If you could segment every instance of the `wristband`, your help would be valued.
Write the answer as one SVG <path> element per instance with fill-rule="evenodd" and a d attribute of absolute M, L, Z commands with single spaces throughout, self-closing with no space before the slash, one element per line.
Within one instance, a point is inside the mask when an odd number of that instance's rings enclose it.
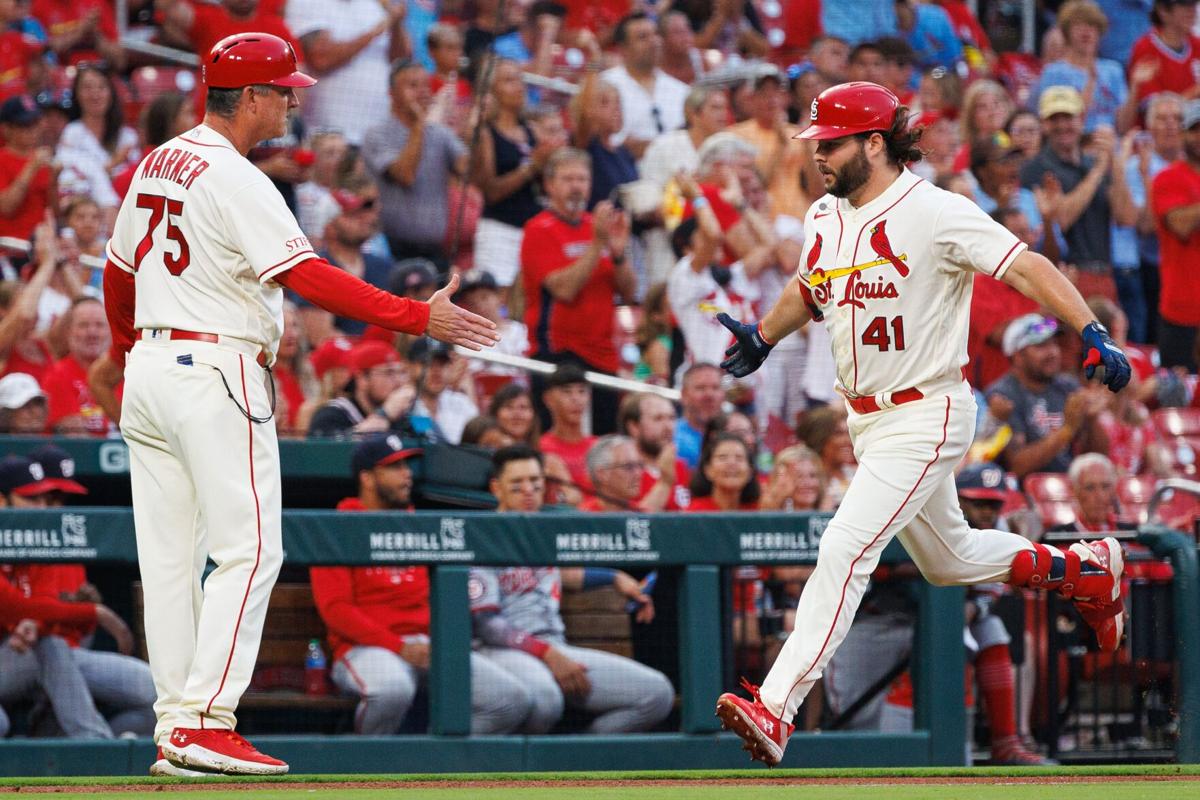
<path fill-rule="evenodd" d="M 589 589 L 599 587 L 612 585 L 615 581 L 617 572 L 614 568 L 596 567 L 585 567 L 583 570 L 583 581 L 582 585 L 584 589 Z"/>
<path fill-rule="evenodd" d="M 692 200 L 693 211 L 697 211 L 702 208 L 711 206 L 709 200 L 704 196 L 700 196 Z"/>
<path fill-rule="evenodd" d="M 766 345 L 773 347 L 776 343 L 769 341 L 765 334 L 762 321 L 757 324 L 757 331 L 759 336 Z"/>

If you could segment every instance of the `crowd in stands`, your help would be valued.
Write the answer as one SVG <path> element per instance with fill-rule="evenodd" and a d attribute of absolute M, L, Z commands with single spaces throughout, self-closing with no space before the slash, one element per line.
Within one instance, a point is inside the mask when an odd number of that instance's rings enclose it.
<path fill-rule="evenodd" d="M 1200 39 L 1195 0 L 1038 2 L 1033 51 L 1021 48 L 1020 4 L 961 0 L 601 0 L 384 0 L 166 0 L 131 2 L 121 22 L 107 0 L 0 0 L 0 433 L 117 437 L 118 391 L 99 391 L 88 371 L 109 346 L 98 277 L 108 230 L 140 159 L 201 119 L 204 93 L 197 71 L 122 47 L 118 33 L 202 56 L 225 34 L 261 29 L 287 38 L 319 84 L 305 92 L 287 136 L 258 145 L 249 156 L 277 185 L 320 255 L 381 289 L 423 301 L 458 273 L 456 302 L 498 323 L 502 337 L 494 352 L 551 363 L 548 375 L 462 354 L 437 342 L 362 325 L 291 298 L 275 367 L 275 422 L 281 437 L 358 439 L 379 435 L 525 453 L 507 466 L 537 473 L 507 487 L 503 468 L 490 486 L 505 511 L 519 502 L 611 511 L 835 510 L 856 467 L 826 330 L 815 323 L 783 340 L 760 372 L 736 381 L 716 367 L 730 339 L 715 314 L 754 320 L 771 308 L 805 252 L 804 217 L 825 192 L 809 150 L 795 138 L 820 91 L 843 80 L 874 80 L 898 93 L 924 131 L 919 176 L 968 197 L 1070 277 L 1135 365 L 1131 387 L 1114 396 L 1078 374 L 1080 340 L 1003 282 L 975 277 L 966 377 L 981 408 L 970 463 L 999 465 L 987 502 L 1032 503 L 1039 522 L 1093 531 L 1143 521 L 1154 480 L 1195 475 L 1200 439 L 1200 285 L 1191 270 L 1200 253 Z M 544 631 L 503 625 L 511 588 L 542 595 L 603 580 L 635 592 L 622 575 L 481 574 L 474 612 L 485 642 L 519 650 L 520 658 L 472 661 L 473 670 L 520 671 L 529 655 L 544 658 L 554 679 L 514 682 L 498 673 L 488 685 L 521 697 L 522 719 L 503 717 L 496 697 L 474 696 L 473 730 L 548 729 L 579 678 L 580 655 L 555 642 L 551 608 Z M 429 659 L 419 611 L 385 634 L 338 610 L 345 581 L 322 583 L 313 570 L 318 606 L 348 627 L 333 634 L 336 685 L 365 697 L 359 728 L 384 733 L 408 705 Z M 791 598 L 800 590 L 802 570 L 751 570 L 738 578 L 741 636 L 753 644 L 766 581 Z M 667 710 L 656 706 L 596 708 L 595 730 L 651 728 Z M 679 390 L 678 403 L 650 391 L 621 393 L 590 383 L 588 371 Z M 412 474 L 404 482 L 359 487 L 385 509 L 411 506 Z M 397 567 L 395 576 L 366 576 L 381 595 L 425 578 Z M 386 673 L 386 690 L 363 687 L 352 667 L 359 657 Z M 636 681 L 655 687 L 661 675 L 643 667 Z"/>

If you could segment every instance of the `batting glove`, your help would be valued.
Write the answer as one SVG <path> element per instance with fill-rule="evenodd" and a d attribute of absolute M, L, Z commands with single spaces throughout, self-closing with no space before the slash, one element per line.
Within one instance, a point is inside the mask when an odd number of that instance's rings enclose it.
<path fill-rule="evenodd" d="M 727 313 L 721 313 L 715 318 L 732 333 L 735 341 L 725 352 L 727 358 L 719 365 L 734 376 L 739 378 L 747 376 L 758 369 L 768 356 L 774 345 L 766 341 L 761 329 L 761 323 L 749 324 L 734 320 Z"/>
<path fill-rule="evenodd" d="M 1083 363 L 1086 377 L 1090 380 L 1094 377 L 1098 366 L 1104 366 L 1104 376 L 1101 381 L 1114 393 L 1126 386 L 1131 376 L 1131 368 L 1126 356 L 1110 337 L 1107 331 L 1099 322 L 1093 321 L 1086 326 L 1081 333 L 1084 345 L 1085 358 Z"/>

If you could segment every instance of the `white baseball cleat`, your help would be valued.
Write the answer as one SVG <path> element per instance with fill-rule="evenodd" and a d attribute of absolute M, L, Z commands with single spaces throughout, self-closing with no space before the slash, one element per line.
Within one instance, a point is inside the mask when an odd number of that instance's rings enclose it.
<path fill-rule="evenodd" d="M 179 768 L 197 770 L 204 772 L 234 775 L 282 775 L 288 772 L 288 766 L 285 762 L 263 754 L 235 731 L 224 729 L 189 729 L 176 727 L 162 747 L 162 753 L 171 764 Z"/>
<path fill-rule="evenodd" d="M 165 758 L 162 748 L 160 746 L 157 751 L 157 756 L 156 760 L 149 769 L 149 774 L 153 776 L 162 777 L 173 777 L 198 778 L 209 777 L 212 773 L 201 772 L 201 771 L 182 768 L 174 765 Z"/>

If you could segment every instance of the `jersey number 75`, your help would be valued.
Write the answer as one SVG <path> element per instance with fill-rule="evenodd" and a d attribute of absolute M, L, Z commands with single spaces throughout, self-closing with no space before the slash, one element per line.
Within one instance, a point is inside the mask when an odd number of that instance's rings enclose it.
<path fill-rule="evenodd" d="M 181 229 L 175 225 L 175 219 L 183 213 L 183 201 L 168 198 L 161 195 L 138 193 L 135 203 L 139 209 L 149 209 L 150 215 L 147 229 L 136 249 L 133 267 L 135 271 L 140 268 L 143 259 L 153 247 L 155 232 L 166 216 L 166 238 L 178 244 L 178 254 L 174 255 L 164 248 L 163 263 L 170 274 L 178 276 L 190 265 L 190 249 Z"/>

